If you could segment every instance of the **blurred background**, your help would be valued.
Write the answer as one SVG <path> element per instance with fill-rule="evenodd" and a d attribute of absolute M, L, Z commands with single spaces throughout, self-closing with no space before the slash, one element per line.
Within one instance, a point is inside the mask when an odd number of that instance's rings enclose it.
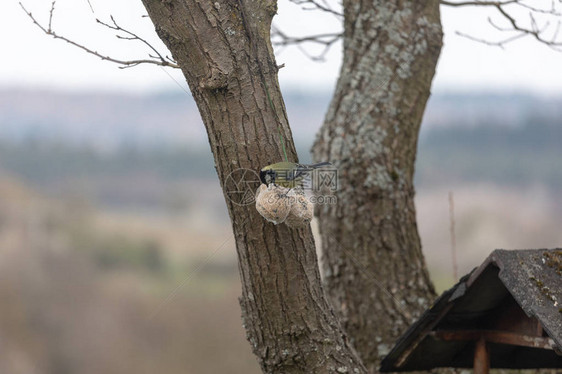
<path fill-rule="evenodd" d="M 260 372 L 244 335 L 237 298 L 240 291 L 235 251 L 228 217 L 200 116 L 180 73 L 150 66 L 122 70 L 43 34 L 32 23 L 14 0 L 0 2 L 0 47 L 4 54 L 0 68 L 0 352 L 0 373 L 246 373 Z M 459 276 L 478 266 L 493 249 L 556 247 L 562 243 L 562 146 L 562 55 L 526 39 L 509 44 L 504 50 L 478 44 L 455 35 L 456 30 L 495 40 L 503 37 L 486 25 L 488 13 L 479 9 L 442 9 L 445 43 L 421 132 L 416 177 L 418 220 L 424 251 L 438 291 L 454 284 L 448 194 L 453 191 Z M 301 162 L 310 161 L 309 150 L 329 104 L 341 58 L 341 45 L 335 45 L 320 63 L 311 61 L 297 48 L 276 49 L 278 62 L 286 65 L 279 74 Z M 58 1 L 53 26 L 57 32 L 107 54 L 125 58 L 143 57 L 148 52 L 141 46 L 121 40 L 95 23 L 95 16 L 107 20 L 112 13 L 121 24 L 142 35 L 163 50 L 139 1 Z M 292 36 L 339 30 L 339 20 L 329 15 L 300 11 L 296 5 L 281 0 L 276 24 Z M 29 0 L 23 3 L 41 21 L 48 22 L 50 2 Z M 307 54 L 320 53 L 310 44 Z"/>

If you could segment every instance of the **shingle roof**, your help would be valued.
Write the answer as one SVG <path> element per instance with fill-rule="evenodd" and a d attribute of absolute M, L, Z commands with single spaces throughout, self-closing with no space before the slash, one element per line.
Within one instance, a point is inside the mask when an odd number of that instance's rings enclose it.
<path fill-rule="evenodd" d="M 562 319 L 562 249 L 541 250 L 496 250 L 485 260 L 483 264 L 464 277 L 452 288 L 444 292 L 426 312 L 403 334 L 394 347 L 381 363 L 381 371 L 396 371 L 425 370 L 437 367 L 472 367 L 473 362 L 474 344 L 467 341 L 451 341 L 443 338 L 443 332 L 459 330 L 483 331 L 490 327 L 490 320 L 502 318 L 498 311 L 512 306 L 539 321 L 547 336 L 541 340 L 548 349 L 537 348 L 540 344 L 534 346 L 530 343 L 526 346 L 490 343 L 491 367 L 502 368 L 562 368 Z"/>

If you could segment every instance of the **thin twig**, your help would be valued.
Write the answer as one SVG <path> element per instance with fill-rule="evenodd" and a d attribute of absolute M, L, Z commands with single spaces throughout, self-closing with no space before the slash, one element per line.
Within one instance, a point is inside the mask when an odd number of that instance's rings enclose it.
<path fill-rule="evenodd" d="M 455 2 L 443 0 L 441 0 L 440 3 L 442 5 L 457 7 L 468 6 L 496 6 L 500 5 L 500 6 L 517 3 L 520 0 L 511 0 L 502 2 L 498 1 L 471 1 Z"/>
<path fill-rule="evenodd" d="M 534 7 L 524 3 L 520 0 L 498 1 L 472 1 L 454 2 L 445 0 L 441 0 L 439 4 L 443 5 L 455 7 L 472 6 L 493 6 L 493 7 L 510 5 L 514 4 L 521 7 L 533 11 L 531 12 L 560 16 L 562 13 L 557 11 L 553 0 L 551 3 L 551 9 L 543 9 Z"/>
<path fill-rule="evenodd" d="M 176 68 L 180 68 L 175 62 L 171 62 L 161 56 L 148 42 L 132 33 L 119 27 L 119 30 L 131 36 L 131 40 L 139 40 L 145 44 L 160 57 L 157 59 L 148 59 L 126 60 L 117 59 L 102 54 L 85 46 L 58 34 L 52 29 L 52 22 L 55 6 L 55 1 L 53 1 L 50 12 L 48 28 L 46 28 L 37 21 L 30 11 L 28 11 L 20 1 L 19 5 L 30 18 L 34 24 L 46 34 L 51 36 L 55 39 L 60 39 L 78 48 L 103 60 L 119 64 L 121 69 L 127 68 L 143 64 L 151 64 Z M 109 24 L 105 26 L 112 28 Z M 100 23 L 104 24 L 101 20 Z"/>
<path fill-rule="evenodd" d="M 302 7 L 303 10 L 319 10 L 324 12 L 329 13 L 335 16 L 339 19 L 343 18 L 344 14 L 335 10 L 325 1 L 321 4 L 315 0 L 289 0 L 293 3 Z M 304 7 L 307 5 L 313 6 L 311 8 Z"/>
<path fill-rule="evenodd" d="M 314 61 L 324 61 L 327 54 L 333 45 L 342 38 L 342 33 L 330 33 L 306 36 L 302 37 L 291 37 L 286 34 L 273 25 L 272 30 L 272 44 L 278 48 L 276 53 L 280 53 L 286 46 L 295 46 L 308 58 Z M 326 0 L 288 0 L 296 5 L 300 6 L 303 11 L 318 11 L 330 14 L 334 16 L 341 22 L 344 17 L 343 10 L 337 10 Z M 306 43 L 312 43 L 323 46 L 322 51 L 318 54 L 311 54 L 306 48 L 301 45 Z"/>
<path fill-rule="evenodd" d="M 456 246 L 455 222 L 454 207 L 454 198 L 453 193 L 451 190 L 449 193 L 449 211 L 450 227 L 451 247 L 452 257 L 453 277 L 455 282 L 459 281 L 458 280 L 458 266 Z"/>
<path fill-rule="evenodd" d="M 95 13 L 92 5 L 90 1 L 91 0 L 86 0 L 89 6 L 92 13 Z"/>
<path fill-rule="evenodd" d="M 272 45 L 284 47 L 291 45 L 295 45 L 304 54 L 309 58 L 316 61 L 322 61 L 332 46 L 341 39 L 342 35 L 341 33 L 330 33 L 313 35 L 301 37 L 293 37 L 286 34 L 273 25 L 272 30 Z M 325 46 L 323 50 L 319 55 L 312 55 L 301 45 L 305 43 L 313 43 Z"/>
<path fill-rule="evenodd" d="M 560 21 L 558 20 L 552 37 L 548 39 L 545 35 L 551 24 L 547 18 L 541 26 L 535 17 L 539 15 L 551 17 L 562 17 L 562 12 L 559 11 L 554 1 L 551 2 L 550 9 L 544 9 L 529 5 L 520 0 L 490 1 L 477 1 L 479 0 L 455 2 L 446 0 L 441 0 L 440 3 L 447 6 L 457 7 L 474 6 L 495 8 L 499 13 L 504 21 L 508 23 L 510 27 L 501 27 L 489 18 L 488 19 L 489 24 L 499 31 L 506 32 L 511 32 L 517 34 L 499 41 L 492 41 L 470 35 L 457 31 L 457 34 L 467 38 L 487 45 L 496 46 L 503 48 L 507 43 L 520 39 L 527 36 L 531 36 L 539 42 L 557 51 L 561 51 L 562 44 L 562 40 L 558 40 L 559 27 Z M 522 26 L 518 20 L 506 9 L 509 7 L 519 7 L 529 11 L 530 27 Z"/>
<path fill-rule="evenodd" d="M 96 19 L 96 22 L 102 25 L 107 27 L 112 30 L 119 32 L 122 32 L 130 36 L 125 37 L 118 35 L 115 36 L 120 39 L 131 40 L 137 40 L 143 43 L 155 53 L 157 57 L 150 55 L 149 56 L 153 58 L 158 59 L 162 62 L 166 62 L 166 58 L 161 55 L 155 47 L 154 47 L 147 41 L 136 34 L 119 26 L 115 20 L 113 16 L 110 16 L 111 22 L 112 20 L 113 25 L 110 25 L 104 22 L 99 19 Z M 175 61 L 171 62 L 175 64 Z"/>
<path fill-rule="evenodd" d="M 503 49 L 507 43 L 520 39 L 526 36 L 525 34 L 520 34 L 498 41 L 492 41 L 475 37 L 471 35 L 462 33 L 463 32 L 457 31 L 455 33 L 460 36 L 473 41 L 483 44 L 491 46 L 495 46 Z"/>
<path fill-rule="evenodd" d="M 48 31 L 51 32 L 52 30 L 52 20 L 54 12 L 55 6 L 56 1 L 53 1 L 51 5 L 51 7 L 49 15 Z M 21 3 L 20 4 L 21 6 Z"/>

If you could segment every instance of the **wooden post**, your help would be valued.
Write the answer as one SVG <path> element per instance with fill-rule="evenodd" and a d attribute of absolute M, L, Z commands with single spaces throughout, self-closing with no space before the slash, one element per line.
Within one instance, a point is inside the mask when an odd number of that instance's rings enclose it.
<path fill-rule="evenodd" d="M 473 369 L 474 367 L 473 374 L 488 374 L 490 366 L 490 357 L 488 348 L 484 337 L 479 338 L 475 344 L 474 362 Z"/>

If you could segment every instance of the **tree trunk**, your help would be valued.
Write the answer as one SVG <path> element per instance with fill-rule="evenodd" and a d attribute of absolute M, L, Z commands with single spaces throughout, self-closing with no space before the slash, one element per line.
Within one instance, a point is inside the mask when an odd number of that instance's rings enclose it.
<path fill-rule="evenodd" d="M 336 193 L 337 204 L 319 206 L 317 210 L 322 242 L 322 266 L 327 292 L 353 345 L 369 370 L 374 371 L 397 338 L 420 312 L 430 304 L 435 296 L 422 253 L 416 222 L 413 180 L 418 134 L 442 42 L 439 2 L 435 0 L 421 1 L 372 1 L 344 0 L 345 23 L 344 28 L 344 59 L 335 94 L 313 149 L 315 159 L 334 161 L 339 168 L 339 188 Z"/>
<path fill-rule="evenodd" d="M 197 104 L 206 128 L 223 192 L 229 173 L 238 168 L 257 170 L 270 163 L 284 160 L 280 135 L 284 137 L 289 161 L 297 159 L 277 78 L 277 69 L 270 42 L 270 24 L 277 7 L 275 0 L 142 0 L 160 38 L 164 41 L 182 70 Z M 326 300 L 322 290 L 312 234 L 310 228 L 292 229 L 283 224 L 276 226 L 265 221 L 257 212 L 253 204 L 243 205 L 236 204 L 224 194 L 232 223 L 238 255 L 242 289 L 241 303 L 243 320 L 252 349 L 265 373 L 364 373 L 365 369 L 343 334 L 340 326 Z"/>

